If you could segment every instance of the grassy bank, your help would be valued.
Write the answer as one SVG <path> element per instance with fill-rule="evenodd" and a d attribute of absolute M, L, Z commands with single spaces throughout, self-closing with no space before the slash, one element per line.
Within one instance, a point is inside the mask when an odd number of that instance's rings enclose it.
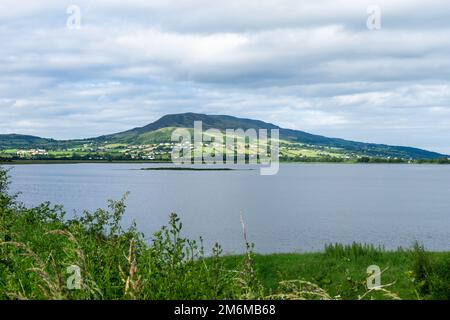
<path fill-rule="evenodd" d="M 214 246 L 210 255 L 205 254 L 201 239 L 194 240 L 183 237 L 181 220 L 174 214 L 170 215 L 168 225 L 163 227 L 150 238 L 144 238 L 134 225 L 126 229 L 122 228 L 121 219 L 126 209 L 125 199 L 108 202 L 108 209 L 100 209 L 94 212 L 84 212 L 75 218 L 67 219 L 63 209 L 46 203 L 34 208 L 27 208 L 16 201 L 14 196 L 8 194 L 7 172 L 0 169 L 0 299 L 372 299 L 450 299 L 450 253 L 427 253 L 418 245 L 411 249 L 388 252 L 372 247 L 355 244 L 350 246 L 335 245 L 326 247 L 323 253 L 297 254 L 255 255 L 251 244 L 244 240 L 246 254 L 239 256 L 224 256 L 219 245 Z M 382 287 L 370 290 L 366 287 L 367 267 L 376 264 L 383 270 L 381 277 Z"/>
<path fill-rule="evenodd" d="M 382 271 L 381 278 L 381 285 L 389 285 L 385 288 L 393 294 L 392 296 L 386 292 L 373 292 L 370 297 L 376 299 L 387 299 L 397 297 L 401 299 L 450 299 L 450 252 L 425 252 L 419 245 L 408 250 L 400 250 L 388 252 L 357 244 L 353 244 L 346 247 L 340 245 L 330 246 L 320 253 L 288 254 L 254 255 L 254 261 L 258 271 L 258 276 L 263 286 L 266 290 L 266 295 L 279 291 L 280 284 L 287 279 L 301 279 L 313 283 L 324 290 L 332 297 L 343 299 L 357 299 L 367 292 L 367 267 L 371 265 L 378 265 Z M 231 268 L 237 265 L 241 257 L 231 256 L 224 258 L 226 267 Z"/>

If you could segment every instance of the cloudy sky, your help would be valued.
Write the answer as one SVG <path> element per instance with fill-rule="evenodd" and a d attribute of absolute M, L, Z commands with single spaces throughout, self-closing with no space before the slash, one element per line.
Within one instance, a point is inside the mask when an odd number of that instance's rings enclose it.
<path fill-rule="evenodd" d="M 450 2 L 445 0 L 420 1 L 412 0 L 317 0 L 313 1 L 289 0 L 69 0 L 0 0 L 0 133 L 18 133 L 65 139 L 87 137 L 116 132 L 147 124 L 168 113 L 195 112 L 241 116 L 265 120 L 282 126 L 330 136 L 370 142 L 417 146 L 450 154 Z M 367 27 L 368 5 L 377 5 L 381 11 L 381 30 L 371 30 Z M 70 5 L 78 5 L 81 15 L 80 28 L 73 28 L 76 18 L 66 11 Z"/>

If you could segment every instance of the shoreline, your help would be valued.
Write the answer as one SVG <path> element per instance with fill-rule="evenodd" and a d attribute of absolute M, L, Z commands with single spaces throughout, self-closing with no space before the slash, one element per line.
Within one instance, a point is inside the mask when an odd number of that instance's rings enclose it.
<path fill-rule="evenodd" d="M 170 161 L 162 161 L 140 160 L 115 160 L 111 161 L 107 160 L 12 160 L 10 161 L 0 161 L 0 165 L 32 165 L 37 164 L 41 165 L 62 164 L 134 164 L 132 163 L 141 164 L 174 164 Z M 369 162 L 347 161 L 338 162 L 332 161 L 280 161 L 279 164 L 326 164 L 365 165 L 369 164 L 374 165 L 380 165 L 384 164 L 395 165 L 447 165 L 450 163 L 426 162 L 388 162 L 390 161 L 382 162 Z M 228 165 L 225 163 L 223 164 L 216 164 L 219 165 Z M 205 165 L 211 166 L 208 164 L 202 164 Z M 240 164 L 243 165 L 249 165 L 247 164 Z M 197 165 L 195 164 L 189 164 L 192 165 Z"/>

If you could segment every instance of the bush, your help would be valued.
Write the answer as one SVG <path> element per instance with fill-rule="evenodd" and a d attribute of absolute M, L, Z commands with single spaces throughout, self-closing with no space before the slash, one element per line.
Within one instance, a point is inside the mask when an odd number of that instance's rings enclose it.
<path fill-rule="evenodd" d="M 431 295 L 433 299 L 450 300 L 450 257 L 446 256 L 436 260 L 432 265 L 432 273 L 430 277 L 431 286 L 432 290 L 431 291 Z"/>
<path fill-rule="evenodd" d="M 413 258 L 413 269 L 414 281 L 417 291 L 422 297 L 436 299 L 450 299 L 450 257 L 442 255 L 435 259 L 431 259 L 430 253 L 425 251 L 424 247 L 416 242 L 412 250 Z"/>
<path fill-rule="evenodd" d="M 421 295 L 425 295 L 429 294 L 431 289 L 430 276 L 432 271 L 430 258 L 424 247 L 417 242 L 415 242 L 412 251 L 413 266 L 412 269 L 414 277 L 414 281 L 416 288 L 417 292 Z"/>

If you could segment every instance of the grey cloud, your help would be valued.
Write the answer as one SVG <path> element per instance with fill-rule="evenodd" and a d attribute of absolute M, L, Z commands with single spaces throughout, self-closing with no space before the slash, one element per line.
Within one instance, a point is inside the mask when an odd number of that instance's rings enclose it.
<path fill-rule="evenodd" d="M 382 30 L 370 31 L 366 29 L 366 7 L 373 1 L 296 1 L 292 0 L 210 1 L 79 0 L 78 4 L 82 10 L 82 29 L 69 31 L 65 27 L 67 1 L 44 0 L 34 3 L 22 0 L 4 0 L 0 6 L 0 50 L 0 132 L 18 132 L 58 138 L 87 137 L 123 130 L 150 122 L 163 114 L 190 111 L 227 114 L 257 118 L 285 126 L 327 135 L 368 141 L 419 146 L 449 153 L 450 103 L 450 21 L 446 18 L 450 8 L 448 1 L 377 1 L 382 10 Z"/>

